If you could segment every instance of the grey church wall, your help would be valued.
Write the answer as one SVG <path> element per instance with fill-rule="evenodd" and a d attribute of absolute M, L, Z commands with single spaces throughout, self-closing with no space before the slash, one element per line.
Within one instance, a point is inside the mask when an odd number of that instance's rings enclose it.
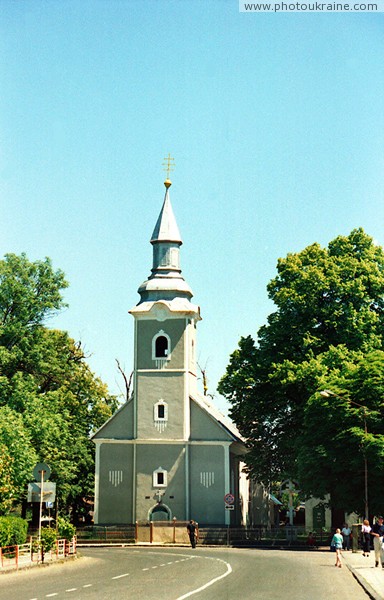
<path fill-rule="evenodd" d="M 184 364 L 184 341 L 185 319 L 168 319 L 164 321 L 148 320 L 138 320 L 137 327 L 137 369 L 151 369 L 155 368 L 154 361 L 152 358 L 152 341 L 155 335 L 162 331 L 168 335 L 171 341 L 171 358 L 166 364 L 166 368 L 177 369 L 182 369 Z"/>
<path fill-rule="evenodd" d="M 131 400 L 123 405 L 103 427 L 102 432 L 95 434 L 94 439 L 102 438 L 117 439 L 132 439 L 134 434 L 133 431 L 133 401 Z"/>
<path fill-rule="evenodd" d="M 99 489 L 99 511 L 98 522 L 108 524 L 126 524 L 132 522 L 132 489 L 131 485 L 133 466 L 133 449 L 132 444 L 106 443 L 101 443 L 100 454 Z"/>
<path fill-rule="evenodd" d="M 190 404 L 191 432 L 191 439 L 196 440 L 210 440 L 231 441 L 232 439 L 228 433 L 214 420 L 195 402 L 192 400 Z"/>
<path fill-rule="evenodd" d="M 192 444 L 190 448 L 190 486 L 191 518 L 196 520 L 201 524 L 224 524 L 224 495 L 229 490 L 225 490 L 225 484 L 224 469 L 226 448 L 221 445 L 196 445 Z"/>
<path fill-rule="evenodd" d="M 183 389 L 183 378 L 186 376 L 182 373 L 170 373 L 162 372 L 162 376 L 160 379 L 157 371 L 149 373 L 141 373 L 137 385 L 138 425 L 138 438 L 157 439 L 183 439 L 184 435 L 184 429 L 183 398 L 179 396 Z M 168 418 L 164 432 L 160 433 L 155 427 L 154 414 L 154 405 L 162 398 L 168 405 Z"/>
<path fill-rule="evenodd" d="M 162 444 L 137 444 L 137 513 L 136 518 L 139 520 L 146 520 L 150 509 L 156 504 L 156 499 L 155 494 L 158 489 L 164 492 L 163 501 L 172 511 L 171 519 L 175 516 L 180 519 L 185 518 L 185 449 L 183 444 L 170 444 L 166 445 Z M 167 471 L 167 486 L 163 488 L 153 485 L 153 472 L 160 467 Z"/>

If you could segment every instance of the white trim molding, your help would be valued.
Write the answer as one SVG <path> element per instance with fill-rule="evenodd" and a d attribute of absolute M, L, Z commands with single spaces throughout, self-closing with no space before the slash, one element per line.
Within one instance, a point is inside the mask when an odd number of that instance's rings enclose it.
<path fill-rule="evenodd" d="M 154 471 L 153 472 L 153 487 L 158 488 L 163 488 L 167 487 L 167 478 L 168 474 L 166 470 L 161 467 L 159 467 Z"/>

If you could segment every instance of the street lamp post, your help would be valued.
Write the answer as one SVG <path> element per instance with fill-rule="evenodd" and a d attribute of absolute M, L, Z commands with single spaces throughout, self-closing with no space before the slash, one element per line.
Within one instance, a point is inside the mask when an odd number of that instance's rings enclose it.
<path fill-rule="evenodd" d="M 336 397 L 345 401 L 362 409 L 363 409 L 364 428 L 365 436 L 367 436 L 367 419 L 366 421 L 367 412 L 366 414 L 367 407 L 356 402 L 347 397 L 341 396 L 330 390 L 324 390 L 319 393 L 324 397 Z M 364 452 L 364 477 L 365 497 L 364 501 L 365 507 L 365 519 L 369 519 L 368 496 L 368 465 L 365 450 Z"/>

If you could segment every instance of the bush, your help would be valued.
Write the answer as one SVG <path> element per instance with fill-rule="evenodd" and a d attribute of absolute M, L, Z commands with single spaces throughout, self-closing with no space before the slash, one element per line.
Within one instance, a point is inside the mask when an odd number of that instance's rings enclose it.
<path fill-rule="evenodd" d="M 41 545 L 44 551 L 45 552 L 50 550 L 55 545 L 57 537 L 56 530 L 48 527 L 45 527 L 41 529 Z"/>
<path fill-rule="evenodd" d="M 28 525 L 27 521 L 19 517 L 11 516 L 4 516 L 0 518 L 0 547 L 24 544 L 27 538 Z"/>
<path fill-rule="evenodd" d="M 68 521 L 64 518 L 63 517 L 59 517 L 57 521 L 57 526 L 58 536 L 59 540 L 64 538 L 69 541 L 76 535 L 76 528 Z"/>

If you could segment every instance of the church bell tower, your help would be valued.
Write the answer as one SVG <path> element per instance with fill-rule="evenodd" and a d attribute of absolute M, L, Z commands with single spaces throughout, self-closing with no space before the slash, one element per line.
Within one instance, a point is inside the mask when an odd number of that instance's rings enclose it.
<path fill-rule="evenodd" d="M 140 301 L 130 312 L 135 317 L 134 368 L 134 387 L 135 391 L 134 406 L 134 434 L 137 439 L 147 440 L 164 439 L 186 441 L 190 437 L 189 400 L 190 395 L 195 393 L 196 385 L 195 339 L 196 324 L 200 319 L 199 307 L 191 303 L 192 291 L 182 276 L 180 266 L 180 249 L 182 241 L 173 211 L 169 194 L 171 183 L 168 178 L 165 182 L 166 191 L 163 204 L 150 240 L 153 250 L 153 264 L 151 274 L 139 287 Z"/>

